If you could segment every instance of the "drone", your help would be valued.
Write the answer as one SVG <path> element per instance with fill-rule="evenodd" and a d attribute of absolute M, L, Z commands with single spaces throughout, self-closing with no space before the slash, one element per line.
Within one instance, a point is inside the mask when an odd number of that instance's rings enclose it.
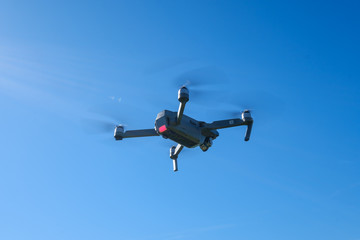
<path fill-rule="evenodd" d="M 177 112 L 166 110 L 164 110 L 157 114 L 155 122 L 155 127 L 151 129 L 131 130 L 125 131 L 123 125 L 119 125 L 115 127 L 114 136 L 115 140 L 121 140 L 125 138 L 156 136 L 161 136 L 166 139 L 170 139 L 178 144 L 170 148 L 170 157 L 173 161 L 173 170 L 174 172 L 178 171 L 178 167 L 177 160 L 180 153 L 184 147 L 193 148 L 199 146 L 202 151 L 205 152 L 213 145 L 213 140 L 219 136 L 218 128 L 219 129 L 234 127 L 243 125 L 248 126 L 245 135 L 245 141 L 249 141 L 253 123 L 253 119 L 249 110 L 244 110 L 241 114 L 241 118 L 237 118 L 215 121 L 211 123 L 196 120 L 184 114 L 185 105 L 189 100 L 189 91 L 186 86 L 182 86 L 178 91 L 179 108 Z"/>

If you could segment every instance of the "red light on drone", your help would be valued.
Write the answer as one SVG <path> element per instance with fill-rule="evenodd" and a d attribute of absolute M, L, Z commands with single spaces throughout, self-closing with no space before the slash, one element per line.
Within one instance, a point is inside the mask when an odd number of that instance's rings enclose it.
<path fill-rule="evenodd" d="M 163 125 L 159 127 L 159 132 L 161 133 L 167 130 L 166 126 L 164 125 Z"/>

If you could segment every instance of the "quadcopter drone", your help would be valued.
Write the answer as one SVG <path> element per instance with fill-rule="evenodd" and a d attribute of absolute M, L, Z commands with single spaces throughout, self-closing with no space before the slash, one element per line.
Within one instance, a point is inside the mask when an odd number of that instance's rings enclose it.
<path fill-rule="evenodd" d="M 178 170 L 177 162 L 178 156 L 184 147 L 193 148 L 200 146 L 201 150 L 205 152 L 212 146 L 212 141 L 219 136 L 217 129 L 220 129 L 245 125 L 247 126 L 245 137 L 245 141 L 249 141 L 253 122 L 253 118 L 252 118 L 249 110 L 246 110 L 241 113 L 241 118 L 237 118 L 217 121 L 211 123 L 207 123 L 202 121 L 198 121 L 184 114 L 185 105 L 189 100 L 189 90 L 184 86 L 178 90 L 179 110 L 176 112 L 165 110 L 159 113 L 158 114 L 155 121 L 155 125 L 154 129 L 148 129 L 124 131 L 124 127 L 121 125 L 115 126 L 114 137 L 117 140 L 121 140 L 125 138 L 143 137 L 152 136 L 161 136 L 166 139 L 170 139 L 177 143 L 177 146 L 172 146 L 170 149 L 170 157 L 173 161 L 173 168 L 174 172 Z"/>

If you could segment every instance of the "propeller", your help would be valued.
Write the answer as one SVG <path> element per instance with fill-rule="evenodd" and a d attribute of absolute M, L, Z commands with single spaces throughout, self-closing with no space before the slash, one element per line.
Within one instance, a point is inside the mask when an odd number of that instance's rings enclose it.
<path fill-rule="evenodd" d="M 214 110 L 209 109 L 209 113 L 211 113 L 212 117 L 235 118 L 241 118 L 242 112 L 246 110 L 250 111 L 252 116 L 256 122 L 256 124 L 262 124 L 273 120 L 279 118 L 283 112 L 285 106 L 285 102 L 279 97 L 274 94 L 267 92 L 263 92 L 248 91 L 244 93 L 238 93 L 228 94 L 227 96 L 221 104 L 221 108 L 213 109 Z"/>
<path fill-rule="evenodd" d="M 117 126 L 121 126 L 124 128 L 128 125 L 120 124 L 119 124 L 114 121 L 107 120 L 103 119 L 87 118 L 83 121 L 85 127 L 88 132 L 98 134 L 111 134 Z"/>
<path fill-rule="evenodd" d="M 227 80 L 227 77 L 224 72 L 216 68 L 217 67 L 207 66 L 209 67 L 205 67 L 197 68 L 184 72 L 177 77 L 176 77 L 174 81 L 176 85 L 180 86 L 184 84 L 188 84 L 189 86 L 198 87 L 198 86 L 202 87 L 206 85 L 217 84 L 221 83 L 225 80 Z"/>
<path fill-rule="evenodd" d="M 104 106 L 98 107 L 89 110 L 89 116 L 84 116 L 83 121 L 86 131 L 91 133 L 98 134 L 108 134 L 112 135 L 116 126 L 123 126 L 124 128 L 128 125 L 121 123 L 125 122 L 123 117 L 119 113 L 119 106 L 112 104 L 107 104 Z"/>
<path fill-rule="evenodd" d="M 221 85 L 223 85 L 227 82 L 227 78 L 226 74 L 222 71 L 214 67 L 201 67 L 184 72 L 174 79 L 173 83 L 174 83 L 175 87 L 179 88 L 183 86 L 187 87 L 190 92 L 190 99 L 198 101 L 203 99 L 208 101 L 213 99 L 221 90 Z"/>

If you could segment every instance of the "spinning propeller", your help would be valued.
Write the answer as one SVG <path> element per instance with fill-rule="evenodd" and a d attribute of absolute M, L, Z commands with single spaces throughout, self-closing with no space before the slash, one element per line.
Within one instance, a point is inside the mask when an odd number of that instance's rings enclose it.
<path fill-rule="evenodd" d="M 227 82 L 227 78 L 226 74 L 222 71 L 214 67 L 201 67 L 203 68 L 198 68 L 185 72 L 181 74 L 173 80 L 173 87 L 180 88 L 184 86 L 190 90 L 191 94 L 191 101 L 195 100 L 195 102 L 204 100 L 209 101 L 216 100 L 216 96 L 218 96 L 221 91 L 221 87 L 224 87 Z"/>

